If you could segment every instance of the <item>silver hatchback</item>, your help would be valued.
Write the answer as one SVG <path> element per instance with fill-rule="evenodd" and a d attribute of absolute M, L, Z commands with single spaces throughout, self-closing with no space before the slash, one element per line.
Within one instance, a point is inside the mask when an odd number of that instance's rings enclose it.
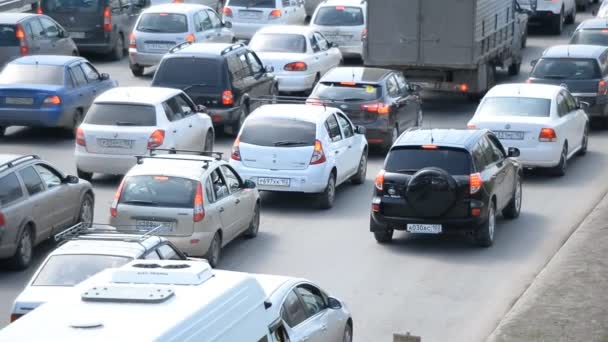
<path fill-rule="evenodd" d="M 310 25 L 322 33 L 330 41 L 336 44 L 345 58 L 362 58 L 363 38 L 366 33 L 366 22 L 367 4 L 366 0 L 326 0 L 318 6 L 310 21 Z"/>

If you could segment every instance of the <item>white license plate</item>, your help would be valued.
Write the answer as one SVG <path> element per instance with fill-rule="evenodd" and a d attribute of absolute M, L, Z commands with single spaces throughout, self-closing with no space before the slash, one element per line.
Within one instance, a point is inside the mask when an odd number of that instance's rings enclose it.
<path fill-rule="evenodd" d="M 105 148 L 115 148 L 132 149 L 133 145 L 133 140 L 121 139 L 97 139 L 98 145 Z"/>
<path fill-rule="evenodd" d="M 516 131 L 494 131 L 494 133 L 498 139 L 509 140 L 523 140 L 524 138 L 524 132 Z"/>
<path fill-rule="evenodd" d="M 245 19 L 257 19 L 261 18 L 261 13 L 253 12 L 246 12 L 240 11 L 239 13 L 239 17 Z"/>
<path fill-rule="evenodd" d="M 154 229 L 160 226 L 162 227 L 156 232 L 163 233 L 172 233 L 176 231 L 176 222 L 162 222 L 158 221 L 140 220 L 136 220 L 136 226 L 138 230 L 144 230 L 148 231 Z"/>
<path fill-rule="evenodd" d="M 70 37 L 78 39 L 82 39 L 85 38 L 85 33 L 83 32 L 70 32 Z"/>
<path fill-rule="evenodd" d="M 163 44 L 146 44 L 146 49 L 153 50 L 168 50 L 174 46 L 175 45 Z"/>
<path fill-rule="evenodd" d="M 33 103 L 33 98 L 29 97 L 7 97 L 5 98 L 5 102 L 6 104 L 19 105 L 32 105 Z"/>
<path fill-rule="evenodd" d="M 285 187 L 289 187 L 290 185 L 290 179 L 286 178 L 258 178 L 258 180 L 257 184 L 260 185 L 272 186 Z"/>
<path fill-rule="evenodd" d="M 407 227 L 407 231 L 411 233 L 433 234 L 438 234 L 442 233 L 442 225 L 438 224 L 408 224 Z"/>

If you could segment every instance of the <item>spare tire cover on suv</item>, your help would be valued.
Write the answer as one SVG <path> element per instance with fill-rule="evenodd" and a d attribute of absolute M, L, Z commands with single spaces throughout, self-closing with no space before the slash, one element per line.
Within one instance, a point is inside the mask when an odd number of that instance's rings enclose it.
<path fill-rule="evenodd" d="M 429 167 L 420 170 L 412 176 L 405 190 L 405 197 L 412 208 L 421 217 L 439 217 L 445 214 L 452 207 L 456 200 L 457 196 L 457 184 L 454 178 L 443 169 L 434 167 Z"/>

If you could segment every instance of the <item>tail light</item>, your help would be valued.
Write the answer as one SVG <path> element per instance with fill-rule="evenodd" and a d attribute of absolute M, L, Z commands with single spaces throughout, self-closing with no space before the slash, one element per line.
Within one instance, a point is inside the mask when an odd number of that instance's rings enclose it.
<path fill-rule="evenodd" d="M 16 314 L 14 313 L 10 315 L 10 321 L 11 323 L 15 321 L 24 315 L 22 314 Z"/>
<path fill-rule="evenodd" d="M 172 3 L 184 3 L 184 0 L 173 0 Z"/>
<path fill-rule="evenodd" d="M 533 83 L 531 79 L 527 79 L 525 82 L 525 83 L 530 84 L 532 84 Z"/>
<path fill-rule="evenodd" d="M 375 188 L 379 191 L 383 191 L 383 187 L 385 174 L 385 170 L 383 169 L 379 171 L 375 179 Z"/>
<path fill-rule="evenodd" d="M 600 95 L 607 95 L 608 91 L 608 85 L 606 81 L 604 80 L 600 80 L 598 83 L 598 90 L 597 94 Z"/>
<path fill-rule="evenodd" d="M 375 212 L 380 212 L 381 201 L 379 197 L 374 197 L 372 200 L 372 211 Z"/>
<path fill-rule="evenodd" d="M 164 141 L 165 135 L 165 131 L 160 129 L 155 131 L 154 131 L 149 138 L 147 148 L 149 149 L 156 148 L 162 145 Z"/>
<path fill-rule="evenodd" d="M 233 13 L 231 8 L 227 7 L 224 7 L 223 10 L 223 14 L 227 17 L 233 17 Z"/>
<path fill-rule="evenodd" d="M 38 14 L 43 14 L 43 11 L 40 5 L 40 4 L 39 2 L 36 10 L 37 15 Z"/>
<path fill-rule="evenodd" d="M 469 176 L 470 192 L 471 195 L 476 193 L 479 192 L 483 184 L 482 178 L 480 173 L 474 173 Z"/>
<path fill-rule="evenodd" d="M 60 97 L 56 95 L 51 95 L 53 96 L 48 96 L 43 100 L 43 104 L 46 105 L 60 105 L 62 102 Z"/>
<path fill-rule="evenodd" d="M 322 101 L 319 99 L 310 99 L 310 98 L 306 100 L 306 104 L 311 105 L 323 105 Z"/>
<path fill-rule="evenodd" d="M 363 40 L 367 39 L 368 32 L 367 28 L 364 28 L 362 31 L 361 35 L 361 39 Z"/>
<path fill-rule="evenodd" d="M 237 161 L 241 161 L 240 148 L 239 149 L 240 141 L 240 136 L 237 136 L 232 148 L 231 159 Z"/>
<path fill-rule="evenodd" d="M 324 163 L 326 160 L 326 156 L 325 156 L 321 141 L 317 140 L 315 140 L 314 148 L 312 156 L 310 161 L 310 165 L 318 165 Z"/>
<path fill-rule="evenodd" d="M 131 33 L 129 37 L 130 41 L 129 42 L 129 48 L 137 49 L 136 42 L 136 37 L 134 33 Z"/>
<path fill-rule="evenodd" d="M 76 133 L 76 144 L 82 146 L 86 146 L 86 142 L 84 134 L 84 130 L 81 128 L 77 128 Z"/>
<path fill-rule="evenodd" d="M 284 68 L 285 71 L 306 71 L 307 69 L 307 64 L 304 62 L 293 62 L 285 65 Z"/>
<path fill-rule="evenodd" d="M 225 105 L 233 105 L 234 103 L 234 96 L 232 91 L 230 90 L 226 90 L 222 92 L 222 104 Z"/>
<path fill-rule="evenodd" d="M 557 138 L 555 130 L 551 128 L 542 128 L 540 131 L 539 137 L 539 141 L 542 142 L 553 142 L 557 140 Z"/>
<path fill-rule="evenodd" d="M 195 38 L 194 34 L 189 34 L 185 37 L 185 41 L 188 42 L 195 42 L 196 40 L 196 36 Z"/>
<path fill-rule="evenodd" d="M 458 89 L 462 92 L 468 92 L 469 90 L 469 86 L 466 84 L 462 84 L 458 86 Z"/>
<path fill-rule="evenodd" d="M 269 17 L 269 19 L 276 19 L 281 17 L 282 15 L 282 11 L 278 9 L 274 9 L 270 12 Z"/>
<path fill-rule="evenodd" d="M 110 212 L 111 216 L 113 217 L 117 217 L 117 210 L 118 202 L 120 199 L 124 185 L 126 177 L 121 181 L 121 182 L 115 194 L 114 199 L 111 205 Z"/>
<path fill-rule="evenodd" d="M 475 129 L 477 128 L 476 125 L 472 124 L 468 124 L 467 127 L 469 129 Z"/>
<path fill-rule="evenodd" d="M 1 211 L 0 214 L 0 226 L 4 226 L 6 224 L 6 220 L 4 215 Z"/>
<path fill-rule="evenodd" d="M 203 199 L 203 193 L 202 186 L 200 182 L 198 182 L 196 194 L 194 198 L 194 202 L 193 221 L 195 222 L 199 222 L 203 220 L 205 216 L 205 213 L 203 205 L 204 204 Z"/>
<path fill-rule="evenodd" d="M 23 56 L 27 55 L 29 51 L 29 47 L 25 39 L 25 33 L 21 25 L 17 23 L 16 28 L 15 37 L 19 40 L 20 46 L 20 52 L 22 56 Z"/>
<path fill-rule="evenodd" d="M 390 113 L 390 105 L 383 103 L 374 103 L 370 104 L 365 104 L 361 105 L 361 110 L 368 112 L 380 114 L 378 115 L 385 115 Z"/>
<path fill-rule="evenodd" d="M 107 5 L 104 9 L 103 14 L 103 30 L 106 32 L 110 32 L 112 31 L 112 27 L 111 8 L 108 6 Z"/>

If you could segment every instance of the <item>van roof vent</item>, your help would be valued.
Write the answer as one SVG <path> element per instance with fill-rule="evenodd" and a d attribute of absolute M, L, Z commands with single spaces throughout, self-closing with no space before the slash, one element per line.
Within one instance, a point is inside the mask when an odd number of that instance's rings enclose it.
<path fill-rule="evenodd" d="M 112 278 L 112 283 L 149 284 L 182 285 L 199 285 L 212 277 L 213 275 L 212 269 L 208 263 L 203 261 L 164 260 L 135 260 L 113 271 Z"/>

